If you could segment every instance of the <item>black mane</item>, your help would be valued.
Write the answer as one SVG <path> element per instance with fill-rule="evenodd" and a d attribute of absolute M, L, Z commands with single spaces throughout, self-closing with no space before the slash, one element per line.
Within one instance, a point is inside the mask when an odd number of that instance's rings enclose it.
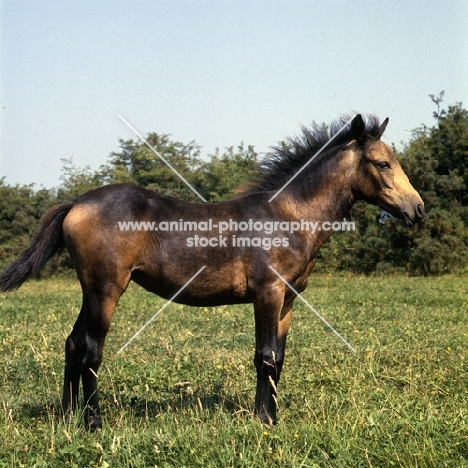
<path fill-rule="evenodd" d="M 341 131 L 318 157 L 311 162 L 298 178 L 311 178 L 319 165 L 329 159 L 330 153 L 355 139 L 351 131 L 351 122 L 352 116 L 344 116 L 328 125 L 324 124 L 320 125 L 314 123 L 310 128 L 302 127 L 302 134 L 298 137 L 289 139 L 285 142 L 273 148 L 259 163 L 250 181 L 240 192 L 249 193 L 273 190 L 279 190 L 319 151 L 346 124 L 346 128 Z M 379 119 L 375 116 L 369 115 L 364 118 L 367 135 L 371 138 L 379 137 Z M 305 184 L 310 186 L 315 184 Z"/>

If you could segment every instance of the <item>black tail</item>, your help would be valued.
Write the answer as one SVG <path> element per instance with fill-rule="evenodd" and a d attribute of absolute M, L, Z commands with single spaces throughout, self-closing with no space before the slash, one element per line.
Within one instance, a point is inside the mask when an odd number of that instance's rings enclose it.
<path fill-rule="evenodd" d="M 20 287 L 20 285 L 28 279 L 38 274 L 48 260 L 58 251 L 64 247 L 64 243 L 62 231 L 62 224 L 66 216 L 73 206 L 74 201 L 69 201 L 62 204 L 53 206 L 46 212 L 39 232 L 33 239 L 29 247 L 21 253 L 19 257 L 11 264 L 7 268 L 0 277 L 0 291 L 11 291 Z"/>

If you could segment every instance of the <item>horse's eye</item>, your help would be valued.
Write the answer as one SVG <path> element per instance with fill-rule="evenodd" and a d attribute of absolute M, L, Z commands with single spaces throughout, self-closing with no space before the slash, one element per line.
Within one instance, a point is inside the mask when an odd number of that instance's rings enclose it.
<path fill-rule="evenodd" d="M 388 162 L 384 161 L 381 161 L 377 163 L 377 165 L 380 170 L 384 170 L 390 168 L 390 166 Z"/>

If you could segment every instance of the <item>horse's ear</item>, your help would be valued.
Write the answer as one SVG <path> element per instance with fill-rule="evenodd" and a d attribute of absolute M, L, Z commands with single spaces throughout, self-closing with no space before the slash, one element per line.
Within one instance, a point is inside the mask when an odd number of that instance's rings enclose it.
<path fill-rule="evenodd" d="M 379 127 L 378 132 L 378 138 L 380 138 L 384 132 L 388 124 L 389 120 L 388 116 Z"/>
<path fill-rule="evenodd" d="M 364 121 L 361 114 L 357 114 L 354 118 L 351 123 L 351 132 L 354 138 L 358 143 L 360 146 L 364 146 L 366 139 L 367 134 Z"/>

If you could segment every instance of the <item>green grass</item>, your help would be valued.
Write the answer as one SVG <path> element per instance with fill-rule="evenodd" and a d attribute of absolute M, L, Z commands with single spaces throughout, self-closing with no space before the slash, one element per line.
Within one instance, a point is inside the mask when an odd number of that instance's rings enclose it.
<path fill-rule="evenodd" d="M 62 279 L 30 282 L 14 293 L 0 295 L 0 426 L 0 467 L 305 467 L 468 467 L 468 305 L 467 301 L 468 278 L 381 278 L 312 276 L 304 297 L 322 313 L 359 352 L 353 354 L 300 301 L 296 302 L 283 375 L 279 388 L 279 424 L 272 428 L 264 426 L 251 413 L 255 389 L 253 312 L 251 306 L 235 306 L 198 309 L 172 304 L 120 355 L 116 352 L 165 302 L 133 285 L 120 301 L 107 341 L 104 359 L 99 375 L 104 428 L 96 433 L 87 433 L 79 420 L 68 426 L 58 416 L 62 383 L 64 342 L 79 312 L 80 292 L 77 281 Z"/>

